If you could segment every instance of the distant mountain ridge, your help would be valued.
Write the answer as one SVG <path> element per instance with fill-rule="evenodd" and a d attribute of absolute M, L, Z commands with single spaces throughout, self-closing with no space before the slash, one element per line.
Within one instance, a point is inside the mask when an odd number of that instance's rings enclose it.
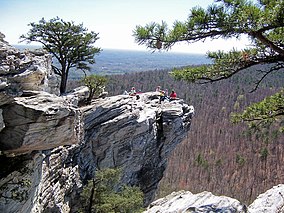
<path fill-rule="evenodd" d="M 153 53 L 148 51 L 136 51 L 118 50 L 114 50 L 106 49 L 101 52 L 101 54 L 96 57 L 96 63 L 91 67 L 93 68 L 92 72 L 96 72 L 110 74 L 117 74 L 145 71 L 160 69 L 167 69 L 175 67 L 179 67 L 183 66 L 194 65 L 210 63 L 210 59 L 207 59 L 205 55 L 197 54 L 174 53 L 168 52 L 157 52 Z"/>
<path fill-rule="evenodd" d="M 116 74 L 120 74 L 136 72 L 155 70 L 166 69 L 170 69 L 175 67 L 179 67 L 191 65 L 207 64 L 211 62 L 205 55 L 199 54 L 176 53 L 168 52 L 155 52 L 153 53 L 149 51 L 123 50 L 111 49 L 104 49 L 99 55 L 95 56 L 96 63 L 91 66 L 91 73 L 96 73 L 109 75 Z M 70 74 L 70 78 L 77 79 L 83 77 L 83 71 L 75 71 L 73 70 Z M 22 50 L 26 48 L 40 48 L 40 46 L 20 45 L 13 45 L 18 49 Z"/>

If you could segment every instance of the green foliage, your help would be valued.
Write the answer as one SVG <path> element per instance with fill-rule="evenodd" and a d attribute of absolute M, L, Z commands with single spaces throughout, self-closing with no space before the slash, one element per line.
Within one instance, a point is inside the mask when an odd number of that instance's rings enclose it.
<path fill-rule="evenodd" d="M 71 68 L 75 68 L 83 70 L 90 70 L 88 64 L 92 64 L 95 63 L 94 58 L 95 54 L 99 53 L 102 50 L 99 48 L 93 47 L 93 44 L 99 39 L 98 34 L 92 31 L 90 33 L 85 27 L 84 29 L 83 24 L 75 25 L 74 22 L 67 22 L 63 20 L 58 17 L 46 21 L 43 17 L 38 23 L 30 23 L 29 25 L 31 28 L 27 34 L 20 37 L 22 41 L 33 42 L 38 42 L 42 44 L 44 49 L 53 55 L 59 63 L 59 66 L 53 65 L 54 72 L 60 76 L 61 76 L 61 81 L 60 90 L 61 94 L 65 92 L 69 71 Z"/>
<path fill-rule="evenodd" d="M 89 89 L 89 97 L 87 98 L 87 102 L 90 103 L 93 97 L 96 95 L 98 96 L 99 95 L 104 91 L 104 88 L 107 82 L 107 78 L 105 76 L 95 75 L 97 74 L 94 74 L 87 76 L 83 78 L 83 82 Z"/>
<path fill-rule="evenodd" d="M 90 180 L 87 185 L 83 190 L 81 199 L 84 206 L 83 208 L 83 212 L 87 212 L 106 213 L 117 213 L 115 212 L 123 213 L 142 212 L 143 198 L 143 194 L 138 187 L 123 186 L 119 186 L 120 175 L 121 171 L 118 169 L 105 169 L 97 172 L 94 180 Z"/>
<path fill-rule="evenodd" d="M 269 154 L 269 152 L 267 148 L 265 147 L 266 148 L 262 148 L 260 152 L 260 156 L 261 160 L 266 160 Z"/>
<path fill-rule="evenodd" d="M 223 162 L 222 159 L 218 159 L 215 164 L 216 166 L 220 167 L 221 166 Z"/>
<path fill-rule="evenodd" d="M 200 153 L 199 153 L 195 161 L 197 162 L 198 166 L 200 166 L 206 169 L 208 169 L 209 165 L 208 161 L 205 159 L 204 158 Z"/>
<path fill-rule="evenodd" d="M 236 163 L 240 165 L 241 166 L 243 166 L 245 164 L 246 160 L 244 157 L 239 154 L 237 154 L 236 157 Z"/>
<path fill-rule="evenodd" d="M 257 128 L 265 126 L 277 122 L 281 122 L 283 118 L 284 114 L 284 90 L 282 90 L 282 91 L 264 99 L 264 100 L 258 103 L 253 104 L 245 109 L 243 113 L 237 114 L 232 114 L 232 120 L 235 122 L 246 121 L 250 121 L 250 127 Z M 282 131 L 283 133 L 284 127 L 280 127 L 280 131 Z"/>
<path fill-rule="evenodd" d="M 270 73 L 283 71 L 284 65 L 284 2 L 275 0 L 268 1 L 230 0 L 218 0 L 206 9 L 199 7 L 192 8 L 187 20 L 183 22 L 179 21 L 175 22 L 172 29 L 168 28 L 166 23 L 158 24 L 154 22 L 145 26 L 136 26 L 133 36 L 138 44 L 145 45 L 151 49 L 163 49 L 168 50 L 175 44 L 179 42 L 184 41 L 191 43 L 207 39 L 211 39 L 239 37 L 244 35 L 249 37 L 251 41 L 251 48 L 239 51 L 234 49 L 226 53 L 222 51 L 212 52 L 208 52 L 207 55 L 212 60 L 213 64 L 196 67 L 188 67 L 180 69 L 176 69 L 171 72 L 172 76 L 178 80 L 184 80 L 191 82 L 202 84 L 218 81 L 229 78 L 246 69 L 261 64 L 271 64 L 269 68 L 259 71 L 261 76 L 256 80 L 255 89 L 257 89 L 262 82 Z M 238 117 L 243 119 L 235 119 L 235 121 L 250 121 L 254 118 L 272 121 L 278 119 L 283 121 L 283 101 L 280 105 L 273 102 L 276 96 L 272 97 L 265 100 L 266 104 L 260 103 L 256 104 L 245 113 Z M 278 103 L 283 99 L 277 94 Z M 159 40 L 159 46 L 155 45 Z M 263 107 L 269 107 L 265 111 Z M 270 115 L 265 114 L 268 110 Z M 281 126 L 282 132 L 284 127 Z M 260 110 L 260 112 L 255 111 Z"/>

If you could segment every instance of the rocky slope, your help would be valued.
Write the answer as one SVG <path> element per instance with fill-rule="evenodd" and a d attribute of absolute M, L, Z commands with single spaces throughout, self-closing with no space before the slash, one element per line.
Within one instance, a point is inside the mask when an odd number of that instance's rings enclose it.
<path fill-rule="evenodd" d="M 0 44 L 0 101 L 0 148 L 1 152 L 0 193 L 0 212 L 76 212 L 79 206 L 78 195 L 86 181 L 95 176 L 95 170 L 107 167 L 122 167 L 122 181 L 127 184 L 140 186 L 145 195 L 145 205 L 149 204 L 153 200 L 156 189 L 166 167 L 168 155 L 186 134 L 190 127 L 193 109 L 181 100 L 168 103 L 159 104 L 159 97 L 153 92 L 141 94 L 139 99 L 131 96 L 116 96 L 94 100 L 90 106 L 79 106 L 79 102 L 87 96 L 87 88 L 81 88 L 64 96 L 58 96 L 58 81 L 51 69 L 51 58 L 47 53 L 38 50 L 21 52 L 8 45 L 1 35 Z"/>

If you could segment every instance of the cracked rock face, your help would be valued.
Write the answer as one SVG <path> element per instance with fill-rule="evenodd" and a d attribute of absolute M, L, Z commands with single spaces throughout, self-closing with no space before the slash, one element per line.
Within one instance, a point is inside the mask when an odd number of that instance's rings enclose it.
<path fill-rule="evenodd" d="M 5 126 L 0 133 L 0 143 L 1 151 L 8 154 L 9 158 L 3 158 L 2 162 L 15 162 L 11 165 L 19 165 L 16 159 L 23 157 L 25 164 L 17 168 L 6 165 L 1 174 L 2 187 L 0 187 L 0 209 L 9 209 L 15 211 L 21 211 L 26 207 L 32 212 L 50 211 L 55 212 L 76 212 L 79 204 L 78 199 L 82 184 L 95 176 L 95 170 L 110 167 L 120 167 L 122 171 L 122 183 L 139 186 L 145 194 L 145 206 L 153 200 L 156 189 L 166 167 L 168 156 L 175 146 L 182 141 L 190 127 L 192 109 L 181 100 L 168 103 L 159 104 L 159 97 L 154 93 L 145 93 L 141 95 L 139 100 L 131 96 L 115 96 L 93 101 L 91 105 L 80 107 L 73 105 L 75 98 L 71 95 L 60 97 L 42 92 L 30 92 L 21 97 L 17 97 L 13 103 L 2 106 Z M 20 184 L 26 183 L 25 187 Z"/>
<path fill-rule="evenodd" d="M 5 123 L 5 128 L 0 133 L 0 149 L 5 152 L 17 154 L 17 153 L 22 154 L 36 150 L 44 150 L 54 148 L 59 146 L 68 145 L 79 143 L 79 132 L 75 129 L 79 126 L 78 122 L 79 116 L 76 115 L 77 111 L 66 104 L 64 98 L 47 93 L 42 92 L 28 97 L 17 97 L 12 104 L 6 105 L 2 107 L 3 119 Z"/>
<path fill-rule="evenodd" d="M 82 185 L 80 179 L 78 166 L 72 165 L 72 161 L 69 157 L 73 155 L 74 145 L 67 147 L 61 147 L 53 149 L 15 157 L 6 159 L 1 156 L 1 163 L 11 164 L 12 169 L 2 166 L 0 184 L 0 212 L 7 213 L 21 212 L 25 213 L 32 212 L 70 212 L 70 201 L 74 195 Z M 10 174 L 4 174 L 6 172 Z"/>
<path fill-rule="evenodd" d="M 145 203 L 148 204 L 154 197 L 154 193 L 166 167 L 167 157 L 177 144 L 181 142 L 186 133 L 189 129 L 192 113 L 189 106 L 180 101 L 158 104 L 159 97 L 155 94 L 151 93 L 146 93 L 141 95 L 140 99 L 136 101 L 136 97 L 126 96 L 117 96 L 108 98 L 94 102 L 94 106 L 83 108 L 84 122 L 84 132 L 86 145 L 82 150 L 82 167 L 85 167 L 85 176 L 92 176 L 94 165 L 99 168 L 112 167 L 120 167 L 124 168 L 123 179 L 128 184 L 140 186 L 143 191 L 146 195 Z"/>
<path fill-rule="evenodd" d="M 21 51 L 11 46 L 1 38 L 0 41 L 0 93 L 4 93 L 4 88 L 6 96 L 18 96 L 24 90 L 30 90 L 43 91 L 59 95 L 59 80 L 52 70 L 51 67 L 52 60 L 51 59 L 51 55 L 46 52 L 42 50 L 27 50 Z"/>
<path fill-rule="evenodd" d="M 4 110 L 0 109 L 0 133 L 5 126 L 5 123 L 4 122 L 2 113 L 3 111 Z"/>

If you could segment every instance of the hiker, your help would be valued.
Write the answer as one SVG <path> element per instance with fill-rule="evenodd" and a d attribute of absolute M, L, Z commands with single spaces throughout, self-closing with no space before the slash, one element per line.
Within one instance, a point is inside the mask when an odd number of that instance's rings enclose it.
<path fill-rule="evenodd" d="M 136 94 L 135 86 L 134 88 L 133 86 L 129 94 L 131 96 L 135 96 Z"/>
<path fill-rule="evenodd" d="M 161 91 L 161 87 L 159 86 L 157 86 L 156 91 L 156 92 L 160 92 Z"/>
<path fill-rule="evenodd" d="M 165 91 L 165 95 L 168 99 L 168 89 L 166 89 Z"/>
<path fill-rule="evenodd" d="M 160 98 L 159 102 L 161 103 L 162 100 L 163 102 L 166 98 L 165 92 L 166 91 L 160 90 L 159 94 Z"/>
<path fill-rule="evenodd" d="M 159 98 L 159 102 L 160 104 L 162 100 L 163 101 L 168 100 L 168 95 L 167 97 L 168 92 L 167 88 L 165 91 L 160 88 L 162 87 L 158 86 L 157 85 L 156 92 L 159 92 L 160 100 Z"/>
<path fill-rule="evenodd" d="M 175 91 L 173 89 L 170 95 L 170 101 L 173 100 L 177 99 L 177 95 Z"/>

